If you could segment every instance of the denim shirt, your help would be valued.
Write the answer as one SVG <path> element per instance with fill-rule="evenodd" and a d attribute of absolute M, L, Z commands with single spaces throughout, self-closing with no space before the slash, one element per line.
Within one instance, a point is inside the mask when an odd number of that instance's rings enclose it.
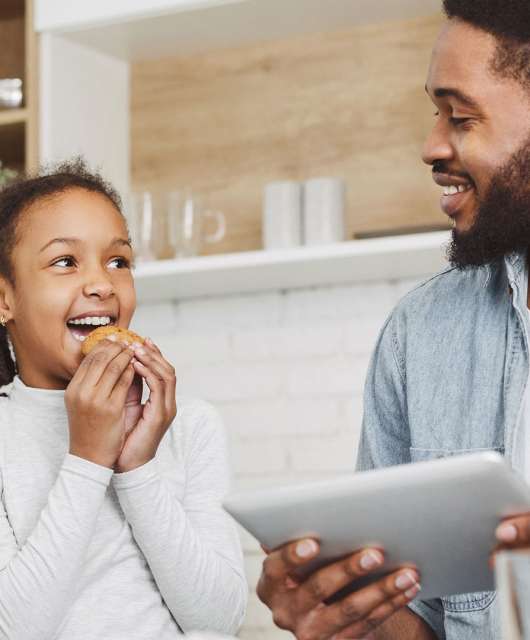
<path fill-rule="evenodd" d="M 368 371 L 364 396 L 364 416 L 357 466 L 359 471 L 486 450 L 495 450 L 505 455 L 515 470 L 523 474 L 524 453 L 518 443 L 519 416 L 529 373 L 529 353 L 525 319 L 527 300 L 526 256 L 526 252 L 510 254 L 486 266 L 463 270 L 448 268 L 417 287 L 400 301 L 381 330 Z M 449 640 L 492 640 L 500 638 L 499 610 L 494 591 L 456 595 L 428 601 L 415 600 L 409 607 L 432 627 L 438 638 Z"/>

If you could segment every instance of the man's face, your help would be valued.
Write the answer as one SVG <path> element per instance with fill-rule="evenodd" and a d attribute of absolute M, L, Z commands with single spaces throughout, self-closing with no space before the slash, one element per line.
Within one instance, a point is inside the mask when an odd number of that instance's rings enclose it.
<path fill-rule="evenodd" d="M 530 93 L 516 80 L 493 75 L 489 66 L 496 51 L 497 42 L 494 37 L 459 20 L 449 20 L 442 29 L 433 51 L 426 89 L 436 108 L 435 125 L 425 144 L 423 158 L 426 163 L 433 166 L 433 178 L 444 190 L 441 200 L 442 210 L 454 221 L 453 240 L 448 257 L 454 265 L 462 267 L 472 264 L 482 264 L 523 246 L 530 246 L 530 164 Z"/>

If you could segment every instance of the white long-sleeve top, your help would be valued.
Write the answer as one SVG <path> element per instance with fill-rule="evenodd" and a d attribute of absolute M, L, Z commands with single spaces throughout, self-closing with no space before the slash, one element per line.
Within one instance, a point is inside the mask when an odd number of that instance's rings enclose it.
<path fill-rule="evenodd" d="M 0 397 L 0 639 L 14 640 L 175 640 L 183 632 L 199 629 L 231 634 L 238 630 L 245 612 L 247 592 L 241 549 L 235 526 L 221 508 L 221 500 L 228 490 L 229 480 L 224 431 L 218 413 L 207 403 L 179 398 L 177 415 L 164 437 L 153 460 L 131 471 L 115 475 L 112 470 L 69 453 L 69 431 L 63 391 L 28 388 L 17 375 L 6 398 Z"/>

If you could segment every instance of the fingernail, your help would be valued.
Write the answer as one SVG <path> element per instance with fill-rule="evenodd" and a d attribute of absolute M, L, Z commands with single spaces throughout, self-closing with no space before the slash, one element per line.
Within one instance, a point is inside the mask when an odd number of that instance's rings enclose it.
<path fill-rule="evenodd" d="M 505 524 L 499 526 L 496 531 L 496 535 L 497 539 L 503 542 L 514 542 L 517 538 L 518 534 L 517 529 L 514 525 L 510 524 Z"/>
<path fill-rule="evenodd" d="M 145 341 L 148 345 L 153 346 L 154 344 L 152 340 L 148 337 L 147 338 L 146 336 Z"/>
<path fill-rule="evenodd" d="M 369 570 L 373 569 L 382 564 L 383 560 L 379 552 L 370 550 L 363 554 L 360 561 L 360 565 L 362 569 Z"/>
<path fill-rule="evenodd" d="M 395 584 L 398 589 L 403 590 L 411 587 L 416 584 L 416 577 L 412 573 L 408 572 L 400 575 L 396 578 Z"/>
<path fill-rule="evenodd" d="M 299 557 L 304 558 L 309 557 L 313 555 L 317 552 L 318 548 L 317 544 L 312 540 L 305 540 L 298 543 L 296 547 L 296 553 Z"/>
<path fill-rule="evenodd" d="M 116 342 L 118 339 L 115 333 L 110 335 L 106 338 L 111 341 Z"/>
<path fill-rule="evenodd" d="M 409 599 L 413 599 L 421 590 L 421 586 L 418 582 L 413 587 L 405 592 L 405 596 Z"/>

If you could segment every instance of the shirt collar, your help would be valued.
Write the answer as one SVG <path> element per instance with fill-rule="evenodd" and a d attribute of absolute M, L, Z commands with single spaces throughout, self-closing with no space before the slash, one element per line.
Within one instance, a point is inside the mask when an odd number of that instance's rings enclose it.
<path fill-rule="evenodd" d="M 506 268 L 509 283 L 511 287 L 518 288 L 524 277 L 527 255 L 527 250 L 513 252 L 504 256 L 504 260 Z"/>
<path fill-rule="evenodd" d="M 27 386 L 17 373 L 13 379 L 11 388 L 9 392 L 9 398 L 16 404 L 33 412 L 42 409 L 56 409 L 65 411 L 65 405 L 64 400 L 65 390 L 54 390 L 38 388 Z"/>

